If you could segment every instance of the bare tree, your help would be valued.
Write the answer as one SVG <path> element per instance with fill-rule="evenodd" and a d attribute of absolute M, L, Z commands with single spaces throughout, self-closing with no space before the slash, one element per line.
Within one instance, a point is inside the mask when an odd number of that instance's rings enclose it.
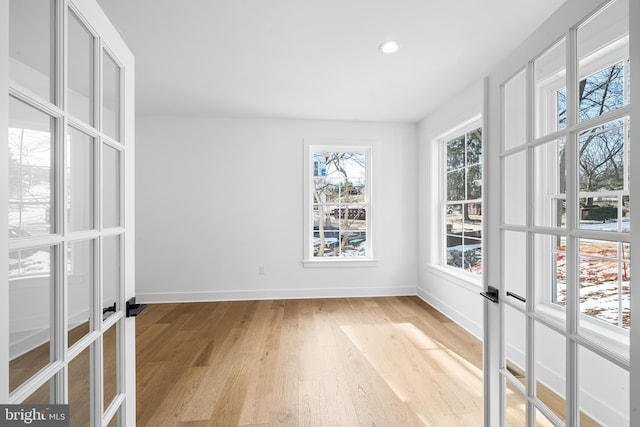
<path fill-rule="evenodd" d="M 615 190 L 623 188 L 623 175 L 624 139 L 625 123 L 621 120 L 592 128 L 579 137 L 578 158 L 580 173 L 580 191 L 591 192 L 602 190 Z M 587 77 L 579 82 L 579 121 L 585 121 L 622 107 L 624 103 L 624 62 L 620 62 Z M 566 91 L 558 91 L 559 123 L 560 128 L 566 126 Z M 588 197 L 586 206 L 593 206 L 593 197 Z M 561 163 L 564 162 L 564 148 L 559 152 Z M 561 193 L 566 189 L 560 188 Z"/>
<path fill-rule="evenodd" d="M 333 248 L 335 253 L 342 253 L 350 243 L 349 231 L 355 221 L 362 219 L 362 215 L 354 215 L 348 207 L 363 201 L 362 190 L 354 180 L 359 178 L 358 171 L 364 171 L 366 167 L 366 157 L 360 152 L 327 152 L 323 153 L 325 169 L 315 176 L 314 197 L 318 214 L 318 232 L 319 242 L 316 256 L 324 256 L 327 245 L 326 238 L 327 233 L 334 233 L 338 235 L 338 246 Z M 335 231 L 332 225 L 329 229 L 332 215 L 339 224 Z M 334 205 L 333 211 L 329 208 Z"/>

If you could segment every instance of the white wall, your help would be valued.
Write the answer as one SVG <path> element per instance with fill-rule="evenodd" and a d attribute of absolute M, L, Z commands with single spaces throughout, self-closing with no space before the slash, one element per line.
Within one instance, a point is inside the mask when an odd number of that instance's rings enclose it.
<path fill-rule="evenodd" d="M 310 297 L 415 294 L 417 279 L 417 215 L 417 129 L 416 125 L 351 122 L 156 117 L 139 117 L 137 123 L 136 231 L 137 295 L 141 302 Z M 302 264 L 303 250 L 303 144 L 304 138 L 368 139 L 373 141 L 373 231 L 375 258 L 379 260 L 377 267 L 331 268 L 304 268 Z M 259 275 L 259 266 L 264 266 L 266 275 Z"/>
<path fill-rule="evenodd" d="M 483 102 L 483 81 L 478 81 L 454 96 L 432 114 L 419 123 L 418 132 L 418 157 L 420 165 L 418 175 L 418 295 L 473 334 L 478 338 L 482 338 L 482 323 L 481 284 L 468 281 L 463 278 L 454 276 L 437 267 L 439 234 L 438 222 L 439 218 L 439 154 L 438 139 L 455 128 L 481 114 Z"/>

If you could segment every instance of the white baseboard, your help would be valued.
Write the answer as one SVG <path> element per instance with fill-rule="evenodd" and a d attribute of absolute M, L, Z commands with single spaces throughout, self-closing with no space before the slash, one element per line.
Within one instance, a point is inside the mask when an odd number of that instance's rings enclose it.
<path fill-rule="evenodd" d="M 13 334 L 9 350 L 9 355 L 11 361 L 27 353 L 37 347 L 49 341 L 51 337 L 51 332 L 49 328 L 44 328 L 42 329 L 36 329 L 28 331 L 23 331 Z"/>
<path fill-rule="evenodd" d="M 447 303 L 432 295 L 423 289 L 417 288 L 417 296 L 427 303 L 432 306 L 455 322 L 457 324 L 480 340 L 481 342 L 483 339 L 483 325 L 477 323 L 463 313 L 459 311 L 454 307 Z"/>
<path fill-rule="evenodd" d="M 368 288 L 343 288 L 321 289 L 296 289 L 224 291 L 190 292 L 146 293 L 136 293 L 136 299 L 137 303 L 169 303 L 192 302 L 204 302 L 250 300 L 294 299 L 323 298 L 366 297 L 395 296 L 416 296 L 416 289 L 413 285 L 402 287 Z"/>

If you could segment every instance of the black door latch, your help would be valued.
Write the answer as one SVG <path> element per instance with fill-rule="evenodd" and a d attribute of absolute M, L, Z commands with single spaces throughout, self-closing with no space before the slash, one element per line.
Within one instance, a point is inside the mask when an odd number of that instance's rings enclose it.
<path fill-rule="evenodd" d="M 131 299 L 126 302 L 126 317 L 135 317 L 138 315 L 145 309 L 147 305 L 145 304 L 138 304 L 136 303 L 136 299 L 137 298 L 133 297 Z"/>

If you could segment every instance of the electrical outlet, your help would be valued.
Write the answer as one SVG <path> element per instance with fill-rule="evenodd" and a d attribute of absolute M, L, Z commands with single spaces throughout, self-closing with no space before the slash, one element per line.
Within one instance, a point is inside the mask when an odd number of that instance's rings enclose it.
<path fill-rule="evenodd" d="M 258 274 L 261 275 L 266 275 L 266 273 L 265 266 L 260 265 L 258 269 Z"/>

